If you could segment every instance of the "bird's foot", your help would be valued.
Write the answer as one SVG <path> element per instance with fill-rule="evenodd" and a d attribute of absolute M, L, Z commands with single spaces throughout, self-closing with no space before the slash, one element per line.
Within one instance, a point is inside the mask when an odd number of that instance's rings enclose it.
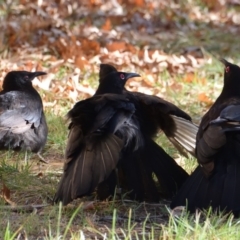
<path fill-rule="evenodd" d="M 40 161 L 45 163 L 48 164 L 50 162 L 47 160 L 38 152 L 37 154 L 40 159 Z"/>

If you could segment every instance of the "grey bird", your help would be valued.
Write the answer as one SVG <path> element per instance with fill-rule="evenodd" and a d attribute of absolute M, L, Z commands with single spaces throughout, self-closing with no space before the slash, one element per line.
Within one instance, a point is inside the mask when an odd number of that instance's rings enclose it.
<path fill-rule="evenodd" d="M 44 113 L 42 100 L 39 94 L 32 85 L 32 80 L 38 76 L 45 75 L 45 72 L 11 71 L 5 76 L 2 87 L 3 89 L 0 93 L 0 149 L 11 149 L 17 151 L 21 150 L 30 151 L 37 154 L 43 162 L 47 162 L 40 154 L 46 143 L 48 133 L 48 129 Z"/>

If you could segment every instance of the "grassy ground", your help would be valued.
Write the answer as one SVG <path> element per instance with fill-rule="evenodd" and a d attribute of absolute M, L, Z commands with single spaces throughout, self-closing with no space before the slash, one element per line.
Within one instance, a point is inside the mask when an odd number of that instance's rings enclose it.
<path fill-rule="evenodd" d="M 0 171 L 1 181 L 8 190 L 3 190 L 3 195 L 0 199 L 0 219 L 1 226 L 0 235 L 8 239 L 13 239 L 17 236 L 23 238 L 34 239 L 38 237 L 46 239 L 95 239 L 178 239 L 225 239 L 231 237 L 231 239 L 238 239 L 238 221 L 228 217 L 219 217 L 205 213 L 198 213 L 189 217 L 185 212 L 171 214 L 169 208 L 169 201 L 163 200 L 157 204 L 140 203 L 117 197 L 112 201 L 99 202 L 92 196 L 77 200 L 68 206 L 63 208 L 57 205 L 53 207 L 51 202 L 62 172 L 64 150 L 67 137 L 67 125 L 64 118 L 67 108 L 63 107 L 61 113 L 52 113 L 46 107 L 46 114 L 49 127 L 49 136 L 43 155 L 51 163 L 45 164 L 38 162 L 38 157 L 30 154 L 28 163 L 24 161 L 25 153 L 1 152 Z M 167 99 L 173 102 L 192 115 L 194 120 L 198 122 L 203 112 L 207 109 L 208 105 L 197 100 L 196 93 L 200 90 L 207 91 L 209 87 L 196 82 L 192 84 L 183 84 L 181 91 L 177 93 L 170 88 L 166 88 Z M 156 141 L 190 173 L 196 167 L 196 161 L 192 158 L 188 159 L 180 156 L 163 135 L 159 134 Z M 222 80 L 218 79 L 216 84 L 213 79 L 210 87 L 216 89 L 210 98 L 214 99 L 220 89 Z M 216 72 L 217 78 L 221 73 L 221 66 Z M 213 63 L 212 68 L 216 67 L 220 63 Z M 208 77 L 212 72 L 210 67 L 210 72 L 205 71 Z M 188 98 L 193 101 L 188 105 Z M 179 85 L 181 82 L 181 76 L 179 76 Z"/>
<path fill-rule="evenodd" d="M 0 1 L 0 10 L 1 26 L 4 31 L 0 32 L 0 60 L 0 81 L 7 70 L 23 68 L 27 70 L 39 69 L 49 72 L 48 76 L 41 82 L 34 83 L 43 98 L 49 129 L 48 141 L 42 155 L 51 163 L 39 164 L 37 156 L 30 154 L 28 163 L 24 161 L 25 153 L 0 152 L 0 184 L 2 191 L 0 198 L 0 239 L 167 239 L 240 239 L 239 221 L 231 216 L 216 216 L 209 211 L 189 215 L 180 209 L 172 213 L 168 207 L 170 202 L 163 200 L 156 204 L 140 203 L 116 196 L 114 200 L 99 202 L 92 196 L 77 200 L 63 208 L 58 205 L 53 206 L 52 201 L 62 170 L 67 133 L 67 125 L 63 117 L 77 100 L 90 96 L 97 85 L 98 62 L 108 62 L 116 64 L 121 70 L 131 70 L 141 73 L 143 80 L 130 82 L 127 89 L 158 95 L 174 103 L 190 114 L 197 124 L 203 115 L 221 91 L 222 84 L 223 66 L 215 57 L 225 57 L 239 63 L 239 41 L 237 36 L 240 32 L 239 21 L 239 8 L 230 1 L 225 1 L 225 7 L 211 1 L 161 1 L 129 1 L 119 0 L 127 13 L 124 18 L 114 16 L 111 12 L 111 4 L 92 0 L 90 6 L 86 0 L 80 7 L 75 0 L 62 3 L 56 1 L 23 1 Z M 190 173 L 196 166 L 196 159 L 182 157 L 160 132 L 156 141 Z M 121 40 L 128 44 L 120 45 Z M 123 51 L 115 51 L 121 47 Z M 141 6 L 145 2 L 147 7 Z"/>

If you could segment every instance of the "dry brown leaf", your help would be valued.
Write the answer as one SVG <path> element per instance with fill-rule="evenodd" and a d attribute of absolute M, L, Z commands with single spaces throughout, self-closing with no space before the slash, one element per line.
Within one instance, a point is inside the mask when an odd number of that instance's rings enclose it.
<path fill-rule="evenodd" d="M 183 82 L 191 83 L 194 82 L 195 78 L 195 74 L 191 73 L 187 73 L 183 79 Z"/>
<path fill-rule="evenodd" d="M 74 62 L 75 66 L 82 70 L 88 65 L 88 62 L 83 56 L 77 55 Z"/>
<path fill-rule="evenodd" d="M 107 31 L 111 30 L 112 28 L 112 26 L 110 18 L 107 18 L 103 26 L 102 25 L 102 30 Z"/>
<path fill-rule="evenodd" d="M 135 5 L 139 7 L 143 7 L 145 5 L 145 1 L 143 0 L 134 0 Z"/>
<path fill-rule="evenodd" d="M 84 39 L 82 39 L 81 42 L 81 46 L 82 52 L 83 52 L 87 55 L 96 55 L 100 53 L 100 43 L 94 40 Z M 75 54 L 77 53 L 75 48 Z"/>
<path fill-rule="evenodd" d="M 183 77 L 182 81 L 187 83 L 191 83 L 195 82 L 200 83 L 203 85 L 206 85 L 207 81 L 206 78 L 201 78 L 195 77 L 197 76 L 193 73 L 190 72 L 188 73 Z"/>
<path fill-rule="evenodd" d="M 199 93 L 198 96 L 198 100 L 201 102 L 205 103 L 209 105 L 210 104 L 212 104 L 212 100 L 204 93 Z"/>
<path fill-rule="evenodd" d="M 41 178 L 45 175 L 41 172 L 39 172 L 36 176 L 36 177 Z"/>
<path fill-rule="evenodd" d="M 90 0 L 89 2 L 92 8 L 93 7 L 100 5 L 102 3 L 101 0 Z"/>
<path fill-rule="evenodd" d="M 171 89 L 172 89 L 177 92 L 177 91 L 181 91 L 182 89 L 182 85 L 176 82 L 175 82 L 170 85 Z"/>
<path fill-rule="evenodd" d="M 221 9 L 223 6 L 223 5 L 220 0 L 202 0 L 202 2 L 203 2 L 207 5 L 209 9 L 214 10 L 216 11 Z"/>
<path fill-rule="evenodd" d="M 3 182 L 2 192 L 2 196 L 5 201 L 12 206 L 16 206 L 16 202 L 15 204 L 14 202 L 10 200 L 10 190 Z"/>
<path fill-rule="evenodd" d="M 10 189 L 6 187 L 6 186 L 3 182 L 2 195 L 4 198 L 5 199 L 9 199 L 10 201 Z"/>
<path fill-rule="evenodd" d="M 118 51 L 125 51 L 126 49 L 126 44 L 127 43 L 123 42 L 117 41 L 119 42 L 113 42 L 106 45 L 106 49 L 107 48 L 109 52 Z"/>
<path fill-rule="evenodd" d="M 94 210 L 95 209 L 94 202 L 95 201 L 92 201 L 88 202 L 84 202 L 82 206 L 83 210 Z"/>

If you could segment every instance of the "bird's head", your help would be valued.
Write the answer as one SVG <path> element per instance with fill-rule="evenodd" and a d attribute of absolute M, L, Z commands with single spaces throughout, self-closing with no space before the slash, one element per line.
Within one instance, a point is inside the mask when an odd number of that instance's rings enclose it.
<path fill-rule="evenodd" d="M 4 91 L 11 91 L 15 90 L 24 89 L 25 87 L 32 86 L 32 81 L 35 77 L 47 74 L 44 72 L 36 72 L 18 71 L 10 71 L 12 72 L 8 72 L 4 79 L 2 87 Z"/>
<path fill-rule="evenodd" d="M 222 58 L 219 60 L 224 64 L 225 68 L 224 73 L 224 84 L 229 83 L 227 82 L 231 82 L 236 79 L 239 83 L 240 81 L 240 67 L 234 64 L 233 64 Z"/>
<path fill-rule="evenodd" d="M 222 58 L 222 59 L 219 60 L 224 64 L 225 67 L 224 72 L 224 84 L 221 95 L 225 95 L 225 97 L 240 97 L 240 67 L 236 65 L 229 62 Z"/>
<path fill-rule="evenodd" d="M 119 72 L 112 66 L 108 64 L 101 64 L 100 66 L 99 79 L 99 85 L 98 89 L 96 93 L 98 94 L 111 93 L 117 93 L 117 94 L 121 93 L 124 89 L 125 83 L 126 83 L 128 79 L 135 77 L 140 77 L 140 75 L 136 73 L 123 72 Z"/>

